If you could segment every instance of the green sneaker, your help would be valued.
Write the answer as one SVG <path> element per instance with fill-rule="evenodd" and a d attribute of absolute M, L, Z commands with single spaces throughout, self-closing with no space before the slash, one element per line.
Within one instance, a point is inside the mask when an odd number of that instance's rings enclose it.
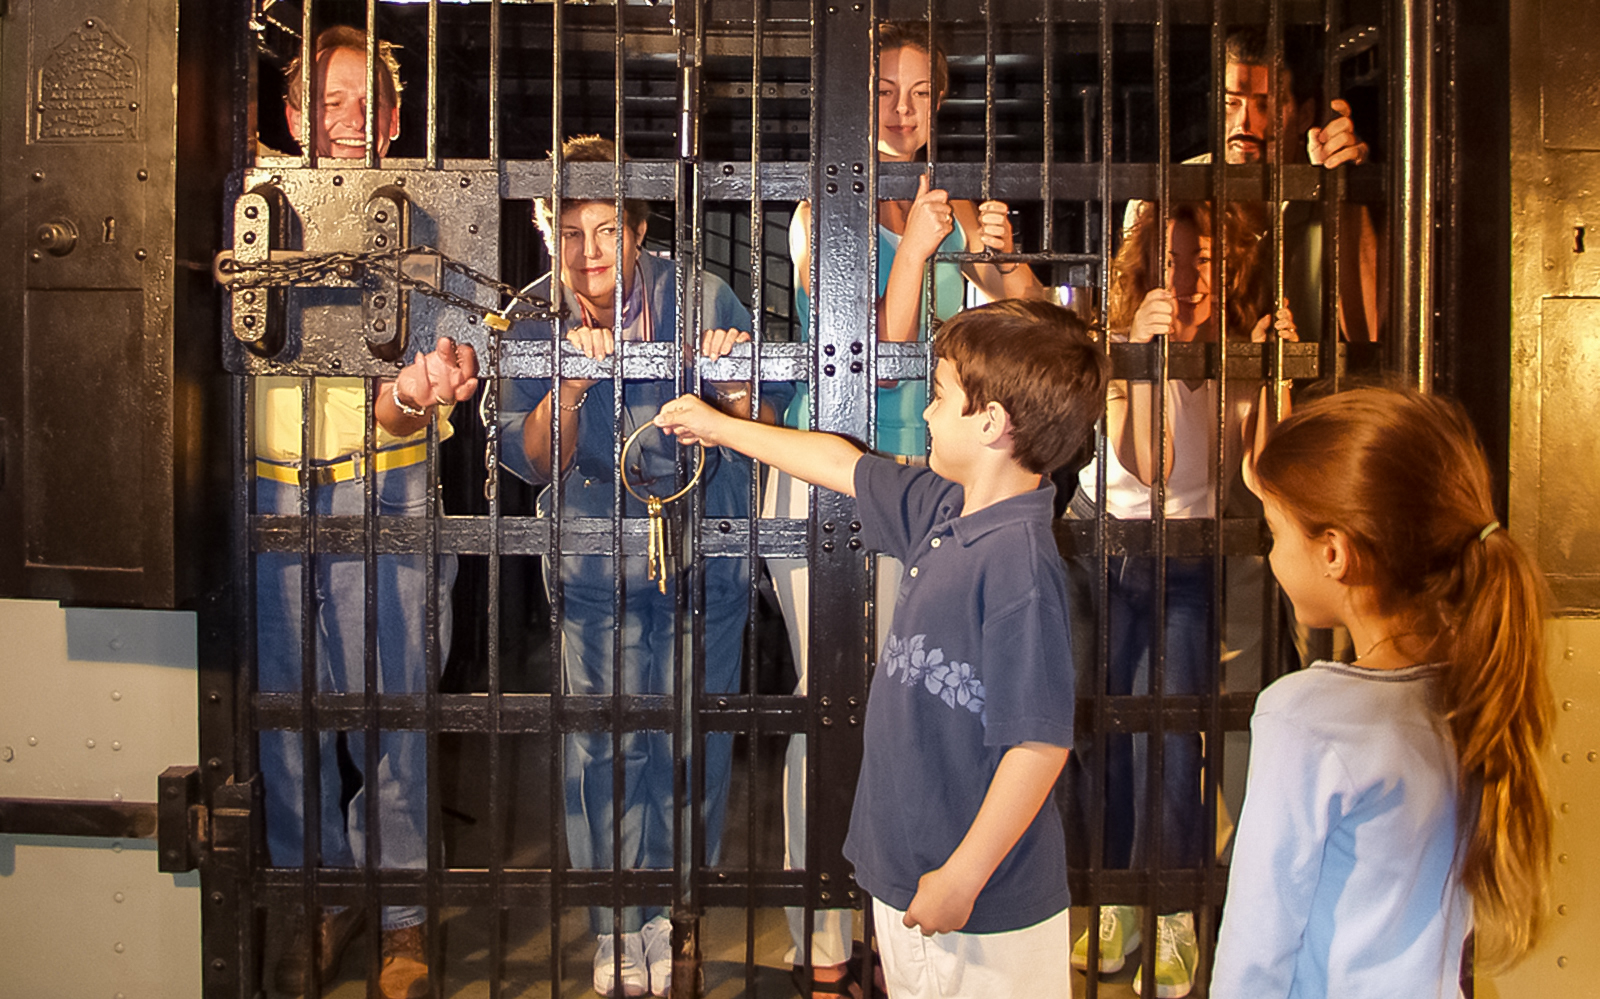
<path fill-rule="evenodd" d="M 1158 916 L 1155 961 L 1155 996 L 1159 999 L 1180 999 L 1190 994 L 1198 950 L 1192 912 L 1182 912 L 1169 915 Z M 1136 994 L 1144 995 L 1141 985 L 1142 973 L 1141 967 L 1134 977 L 1132 987 Z"/>
<path fill-rule="evenodd" d="M 1137 909 L 1132 906 L 1113 906 L 1101 907 L 1099 930 L 1100 949 L 1099 954 L 1099 971 L 1102 975 L 1115 973 L 1123 968 L 1127 954 L 1137 951 L 1141 942 Z M 1087 931 L 1075 943 L 1070 958 L 1072 966 L 1081 971 L 1086 971 L 1088 964 L 1089 935 Z"/>

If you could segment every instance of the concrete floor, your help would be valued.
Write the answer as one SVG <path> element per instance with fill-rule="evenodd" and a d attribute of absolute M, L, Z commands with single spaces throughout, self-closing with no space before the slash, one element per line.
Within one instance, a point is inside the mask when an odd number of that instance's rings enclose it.
<path fill-rule="evenodd" d="M 591 987 L 594 944 L 583 908 L 566 909 L 554 934 L 548 910 L 513 910 L 497 928 L 486 909 L 451 908 L 441 912 L 442 952 L 442 995 L 450 999 L 524 999 L 580 999 L 594 994 Z M 792 999 L 797 993 L 784 960 L 790 941 L 782 909 L 768 907 L 754 912 L 747 963 L 747 923 L 744 909 L 708 910 L 701 928 L 705 999 Z M 781 739 L 769 739 L 758 747 L 752 768 L 747 745 L 738 742 L 725 836 L 724 864 L 770 868 L 781 866 Z M 462 867 L 486 867 L 491 848 L 487 818 L 490 784 L 487 737 L 448 736 L 441 739 L 442 818 L 449 862 Z M 506 864 L 511 867 L 548 867 L 549 743 L 545 737 L 526 736 L 509 739 L 502 745 L 500 782 L 519 791 L 504 801 Z M 378 960 L 370 932 L 364 932 L 349 945 L 337 979 L 323 991 L 331 999 L 365 999 L 367 970 Z M 272 968 L 291 930 L 280 913 L 267 917 L 263 991 L 272 997 Z M 1098 992 L 1104 999 L 1128 999 L 1135 965 L 1131 962 L 1121 971 L 1104 979 Z M 1067 970 L 1067 954 L 1062 955 L 1061 968 L 1072 977 L 1075 997 L 1085 996 L 1085 975 Z M 551 989 L 552 947 L 559 945 L 562 970 L 559 988 Z M 1076 932 L 1089 925 L 1091 912 L 1074 908 L 1071 921 Z M 498 935 L 500 958 L 496 969 L 494 941 Z"/>
<path fill-rule="evenodd" d="M 444 936 L 443 995 L 449 999 L 487 999 L 494 995 L 490 982 L 499 977 L 499 995 L 505 999 L 583 999 L 594 996 L 591 985 L 591 966 L 594 944 L 582 912 L 570 912 L 562 921 L 560 944 L 564 973 L 558 989 L 550 989 L 551 935 L 546 915 L 509 916 L 503 929 L 503 961 L 500 975 L 492 975 L 491 926 L 485 912 L 458 909 L 445 912 L 440 920 Z M 744 910 L 720 909 L 709 911 L 702 925 L 704 999 L 794 999 L 798 994 L 782 958 L 790 943 L 782 910 L 766 909 L 755 912 L 753 969 L 746 967 Z M 371 959 L 369 935 L 362 933 L 346 953 L 339 978 L 325 989 L 327 999 L 366 999 L 366 966 Z M 1097 994 L 1104 999 L 1133 999 L 1132 981 L 1135 965 L 1131 960 L 1121 971 L 1102 980 Z M 1072 970 L 1073 994 L 1080 999 L 1086 995 L 1086 975 Z M 1074 929 L 1087 923 L 1089 911 L 1075 908 L 1072 912 Z M 277 949 L 269 943 L 268 977 Z"/>

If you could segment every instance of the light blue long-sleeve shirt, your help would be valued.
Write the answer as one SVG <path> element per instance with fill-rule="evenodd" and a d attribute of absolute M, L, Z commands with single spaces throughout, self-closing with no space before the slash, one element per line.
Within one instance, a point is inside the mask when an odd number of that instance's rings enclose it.
<path fill-rule="evenodd" d="M 1382 672 L 1339 663 L 1319 662 L 1307 670 L 1283 677 L 1262 692 L 1253 719 L 1249 777 L 1236 839 L 1211 991 L 1217 999 L 1295 997 L 1444 999 L 1457 997 L 1461 946 L 1471 924 L 1471 904 L 1456 871 L 1457 764 L 1452 742 L 1429 702 L 1431 680 L 1443 667 L 1434 664 Z"/>

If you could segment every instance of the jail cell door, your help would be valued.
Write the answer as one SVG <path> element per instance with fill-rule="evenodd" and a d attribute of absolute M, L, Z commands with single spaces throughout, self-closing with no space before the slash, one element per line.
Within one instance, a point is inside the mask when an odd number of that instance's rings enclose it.
<path fill-rule="evenodd" d="M 769 278 L 776 222 L 809 196 L 836 249 L 871 226 L 867 124 L 859 113 L 870 75 L 870 24 L 861 10 L 816 29 L 833 43 L 819 47 L 799 6 L 771 16 L 758 4 L 702 21 L 695 7 L 329 3 L 261 4 L 237 40 L 253 69 L 239 169 L 230 174 L 216 276 L 224 288 L 223 363 L 236 378 L 232 574 L 240 589 L 233 767 L 251 790 L 251 864 L 230 871 L 237 924 L 226 961 L 241 991 L 278 983 L 294 937 L 335 907 L 366 912 L 368 930 L 346 960 L 346 978 L 378 978 L 396 918 L 420 929 L 432 987 L 452 994 L 462 980 L 545 995 L 608 972 L 595 939 L 636 932 L 640 908 L 669 914 L 675 995 L 698 991 L 707 947 L 744 952 L 758 908 L 781 926 L 781 907 L 858 907 L 863 900 L 841 855 L 865 699 L 869 568 L 845 498 L 819 493 L 813 509 L 758 521 L 760 476 L 729 452 L 684 450 L 665 464 L 636 392 L 712 392 L 716 384 L 747 384 L 752 404 L 781 409 L 794 382 L 814 382 L 818 426 L 868 438 L 870 286 L 845 251 L 820 264 L 831 291 L 808 350 L 791 342 L 790 284 Z M 397 128 L 364 148 L 326 145 L 315 129 L 317 76 L 295 82 L 293 66 L 320 66 L 318 40 L 334 24 L 354 33 L 372 94 L 394 79 L 380 40 L 400 42 Z M 763 673 L 761 557 L 809 559 L 814 673 L 807 698 Z M 617 311 L 615 352 L 588 357 L 566 340 L 611 308 L 543 276 L 571 253 L 601 256 L 636 235 L 640 302 Z M 400 373 L 448 339 L 476 354 L 481 390 L 398 443 L 382 436 L 378 406 L 410 410 Z M 784 865 L 775 821 L 785 742 L 800 732 L 810 740 L 809 858 Z M 721 359 L 698 356 L 705 328 L 746 325 L 752 340 Z M 769 162 L 762 112 L 777 107 L 797 160 Z M 565 162 L 564 139 L 591 132 L 628 151 Z M 837 123 L 808 86 L 781 79 L 851 80 Z M 385 505 L 396 472 L 417 475 L 422 501 L 399 513 Z M 742 151 L 712 127 L 713 108 L 732 106 L 747 135 Z M 384 781 L 409 765 L 392 794 L 422 803 L 400 833 Z M 570 209 L 619 212 L 626 223 L 588 233 Z M 574 448 L 571 467 L 553 476 L 530 457 Z M 413 651 L 389 648 L 390 618 L 405 617 Z M 350 420 L 343 443 L 331 446 L 337 391 Z M 820 108 L 819 150 L 794 126 Z M 906 351 L 895 372 L 922 378 L 926 359 Z M 284 100 L 312 109 L 297 132 Z M 389 131 L 385 97 L 366 110 Z M 395 570 L 421 584 L 394 589 Z"/>
<path fill-rule="evenodd" d="M 380 909 L 421 910 L 434 992 L 486 981 L 492 994 L 586 988 L 595 941 L 585 909 L 657 906 L 673 914 L 674 994 L 692 994 L 719 938 L 728 988 L 787 993 L 782 922 L 758 917 L 796 906 L 809 936 L 819 913 L 864 902 L 842 855 L 872 654 L 873 572 L 852 503 L 819 490 L 787 517 L 757 518 L 755 473 L 740 481 L 750 509 L 724 517 L 691 488 L 678 551 L 690 582 L 675 591 L 667 690 L 572 693 L 564 683 L 570 593 L 542 571 L 569 558 L 604 561 L 615 609 L 604 666 L 620 675 L 628 583 L 614 564 L 649 547 L 652 523 L 626 510 L 624 482 L 593 477 L 613 502 L 606 515 L 544 508 L 508 469 L 499 418 L 518 382 L 659 383 L 694 392 L 718 381 L 805 383 L 811 396 L 800 423 L 876 444 L 878 383 L 926 380 L 928 346 L 879 342 L 875 330 L 878 200 L 909 200 L 926 170 L 963 198 L 1013 201 L 1026 245 L 1013 261 L 1045 269 L 1058 300 L 1105 304 L 1122 205 L 1238 193 L 1275 204 L 1400 201 L 1416 210 L 1394 238 L 1391 340 L 1365 355 L 1328 334 L 1319 344 L 1112 350 L 1119 373 L 1133 379 L 1336 376 L 1363 365 L 1426 378 L 1432 258 L 1426 159 L 1432 91 L 1420 85 L 1388 95 L 1389 162 L 1336 182 L 1303 165 L 1277 171 L 1175 163 L 1174 134 L 1199 147 L 1223 136 L 1204 100 L 1191 127 L 1177 124 L 1171 94 L 1216 83 L 1225 28 L 1211 6 L 995 3 L 448 4 L 257 0 L 220 14 L 186 3 L 179 80 L 178 162 L 195 164 L 181 204 L 160 162 L 134 170 L 132 185 L 162 184 L 180 251 L 148 235 L 130 248 L 123 189 L 127 164 L 93 160 L 121 126 L 144 128 L 172 88 L 118 56 L 142 10 L 13 4 L 0 21 L 7 52 L 4 199 L 18 278 L 11 314 L 44 317 L 11 400 L 44 409 L 4 412 L 3 497 L 16 514 L 71 513 L 18 535 L 20 579 L 86 579 L 78 598 L 165 605 L 176 570 L 137 568 L 129 549 L 164 551 L 171 533 L 200 541 L 194 561 L 231 585 L 203 589 L 200 769 L 171 776 L 180 863 L 200 862 L 205 880 L 205 989 L 219 998 L 268 989 L 289 937 L 323 906 L 371 913 L 342 979 L 308 987 L 359 991 L 381 969 Z M 127 455 L 189 435 L 190 423 L 230 428 L 228 459 L 149 461 L 161 481 L 117 481 L 136 494 L 217 479 L 205 505 L 231 522 L 226 544 L 112 504 L 107 555 L 88 551 L 108 513 L 79 508 L 103 438 L 52 431 L 70 410 L 45 358 L 66 346 L 114 378 L 174 341 L 174 328 L 199 330 L 228 380 L 167 413 L 178 386 L 156 384 L 153 417 L 124 395 L 104 427 Z M 559 292 L 530 290 L 569 236 L 536 234 L 528 217 L 537 201 L 651 206 L 645 250 L 680 267 L 673 334 L 597 360 L 564 345 Z M 663 866 L 574 862 L 565 805 L 567 737 L 600 732 L 616 751 L 644 732 L 671 744 L 671 857 Z M 334 23 L 360 28 L 368 89 L 381 90 L 387 69 L 374 39 L 402 39 L 400 126 L 389 156 L 371 144 L 346 161 L 299 144 L 284 115 L 283 70 L 317 63 L 316 37 Z M 804 696 L 763 686 L 754 664 L 760 637 L 746 625 L 738 689 L 705 688 L 707 566 L 741 565 L 737 599 L 757 615 L 760 557 L 809 563 L 810 685 Z M 875 17 L 931 17 L 954 43 L 956 89 L 923 162 L 880 163 L 874 131 Z M 1428 80 L 1429 23 L 1450 4 L 1244 4 L 1252 22 L 1320 27 L 1329 64 L 1357 63 L 1354 77 Z M 1058 530 L 1063 554 L 1106 563 L 1117 554 L 1259 556 L 1262 530 L 1251 517 L 1127 528 L 1101 512 Z M 375 424 L 400 369 L 447 337 L 477 353 L 481 394 L 393 449 Z M 1119 699 L 1081 688 L 1079 720 L 1091 734 L 1203 730 L 1214 743 L 1245 725 L 1249 693 Z M 1172 896 L 1214 910 L 1226 872 L 1212 857 L 1198 874 L 1074 864 L 1076 899 L 1093 906 Z M 392 733 L 420 743 L 418 865 L 377 860 L 395 840 L 371 791 Z M 788 865 L 768 849 L 782 745 L 808 737 L 807 861 Z M 706 291 L 700 272 L 721 273 L 752 314 L 752 344 L 711 365 L 693 357 Z M 699 806 L 711 740 L 732 741 L 743 837 L 713 859 Z M 271 856 L 263 739 L 300 753 L 298 861 Z M 379 646 L 389 568 L 409 558 L 417 683 L 390 686 Z M 771 283 L 790 210 L 810 203 L 815 307 L 802 342 L 786 304 L 800 275 Z M 288 593 L 290 675 L 283 685 L 262 682 L 262 605 L 263 563 L 301 571 Z M 319 455 L 322 390 L 351 392 L 354 448 Z M 351 570 L 347 619 L 319 627 L 314 578 L 325 560 Z M 335 857 L 317 819 L 339 811 L 366 823 L 367 863 Z M 550 151 L 584 131 L 619 139 L 628 159 L 562 164 Z M 382 513 L 384 476 L 399 468 L 421 473 L 423 501 L 405 514 Z M 622 405 L 602 413 L 612 473 L 623 473 L 627 418 Z M 342 686 L 324 683 L 323 662 L 344 625 L 350 672 Z M 133 262 L 183 271 L 170 292 L 130 275 Z M 255 419 L 275 391 L 288 392 L 286 430 Z M 86 310 L 121 332 L 89 341 L 75 317 Z M 34 460 L 39 493 L 14 490 L 11 471 Z M 44 85 L 84 59 L 101 60 L 92 77 Z M 717 272 L 720 234 L 749 261 Z M 77 450 L 60 464 L 34 446 L 64 441 Z M 1198 60 L 1175 87 L 1171 51 Z M 288 434 L 290 455 L 266 453 L 271 433 Z M 541 322 L 555 335 L 521 338 L 517 326 Z M 629 777 L 617 762 L 609 784 L 625 798 Z M 319 507 L 338 488 L 353 505 Z"/>
<path fill-rule="evenodd" d="M 0 539 L 0 592 L 9 595 L 131 606 L 173 607 L 201 588 L 188 545 L 205 467 L 203 412 L 194 360 L 174 345 L 180 249 L 175 203 L 177 126 L 178 4 L 132 0 L 112 3 L 16 3 L 0 14 L 4 51 L 3 239 L 8 260 L 0 300 L 9 318 L 4 331 L 6 401 L 0 411 L 0 509 L 11 526 Z"/>

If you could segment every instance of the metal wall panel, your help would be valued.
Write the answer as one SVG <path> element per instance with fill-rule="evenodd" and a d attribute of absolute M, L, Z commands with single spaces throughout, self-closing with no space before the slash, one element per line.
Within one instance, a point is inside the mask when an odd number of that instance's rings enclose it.
<path fill-rule="evenodd" d="M 1600 320 L 1600 259 L 1590 246 L 1590 228 L 1600 221 L 1600 204 L 1593 185 L 1600 156 L 1589 150 L 1600 108 L 1582 67 L 1600 37 L 1600 23 L 1590 5 L 1544 0 L 1514 10 L 1511 34 L 1513 375 L 1510 510 L 1511 530 L 1540 557 L 1561 613 L 1600 613 L 1600 555 L 1585 514 L 1599 488 L 1600 450 L 1594 435 L 1595 323 Z"/>
<path fill-rule="evenodd" d="M 1594 498 L 1600 489 L 1600 446 L 1593 431 L 1600 412 L 1594 388 L 1600 365 L 1595 346 L 1600 313 L 1600 273 L 1586 231 L 1600 216 L 1593 189 L 1600 112 L 1590 54 L 1600 42 L 1600 20 L 1593 4 L 1559 0 L 1510 5 L 1511 383 L 1509 526 L 1525 549 L 1534 552 L 1550 583 L 1558 619 L 1550 629 L 1551 678 L 1557 709 L 1547 772 L 1555 815 L 1553 910 L 1545 938 L 1523 963 L 1497 978 L 1478 980 L 1480 999 L 1513 999 L 1581 989 L 1600 915 L 1591 904 L 1596 869 L 1593 830 L 1596 747 L 1596 627 L 1591 618 L 1600 611 L 1600 548 L 1594 530 Z"/>
<path fill-rule="evenodd" d="M 0 799 L 87 800 L 133 804 L 157 800 L 156 775 L 169 766 L 196 760 L 197 661 L 195 615 L 189 613 L 58 607 L 54 602 L 0 599 L 0 782 Z M 199 996 L 201 976 L 200 879 L 195 872 L 175 876 L 159 871 L 154 839 L 0 833 L 0 998 L 19 999 L 45 995 Z"/>
<path fill-rule="evenodd" d="M 1538 357 L 1540 383 L 1538 465 L 1541 470 L 1535 556 L 1551 575 L 1559 597 L 1570 612 L 1575 609 L 1570 602 L 1600 591 L 1600 526 L 1592 515 L 1597 487 L 1595 470 L 1600 468 L 1600 437 L 1591 430 L 1600 424 L 1600 393 L 1594 391 L 1600 372 L 1600 298 L 1545 297 L 1541 302 Z"/>
<path fill-rule="evenodd" d="M 1594 39 L 1600 36 L 1600 8 L 1580 0 L 1542 0 L 1538 5 L 1541 34 L 1544 44 L 1537 61 L 1540 73 L 1542 138 L 1547 149 L 1600 151 L 1600 69 L 1589 56 Z"/>
<path fill-rule="evenodd" d="M 29 290 L 23 316 L 30 336 L 22 367 L 26 433 L 20 470 L 27 485 L 24 506 L 26 563 L 31 573 L 57 572 L 66 577 L 88 565 L 109 572 L 140 573 L 144 565 L 144 447 L 109 451 L 105 426 L 121 427 L 145 440 L 145 402 L 138 382 L 124 376 L 143 369 L 145 339 L 142 292 L 136 290 Z M 83 419 L 85 393 L 96 399 L 97 420 Z"/>
<path fill-rule="evenodd" d="M 175 481 L 173 376 L 174 206 L 177 4 L 127 0 L 93 2 L 10 3 L 0 55 L 0 216 L 7 220 L 0 234 L 0 311 L 13 318 L 0 332 L 0 350 L 27 363 L 6 365 L 0 413 L 0 516 L 17 528 L 0 535 L 0 593 L 162 608 L 179 599 L 174 502 Z"/>
<path fill-rule="evenodd" d="M 1547 637 L 1551 681 L 1557 693 L 1557 711 L 1546 768 L 1551 803 L 1555 810 L 1553 853 L 1556 860 L 1545 939 L 1520 965 L 1496 977 L 1479 976 L 1475 999 L 1529 999 L 1584 991 L 1598 961 L 1592 943 L 1600 918 L 1600 857 L 1596 853 L 1594 829 L 1600 820 L 1600 670 L 1600 621 L 1571 618 L 1551 622 Z"/>

